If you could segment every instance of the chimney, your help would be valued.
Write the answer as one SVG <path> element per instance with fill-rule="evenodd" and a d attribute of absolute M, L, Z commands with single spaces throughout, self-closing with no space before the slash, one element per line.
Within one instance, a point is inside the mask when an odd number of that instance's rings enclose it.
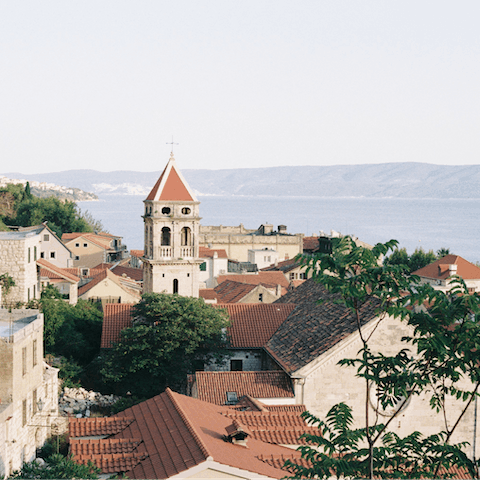
<path fill-rule="evenodd" d="M 285 234 L 287 233 L 287 226 L 285 225 L 278 225 L 278 233 Z"/>
<path fill-rule="evenodd" d="M 227 437 L 226 435 L 226 440 L 232 443 L 240 446 L 247 447 L 247 439 L 251 432 L 244 426 L 236 420 L 233 420 L 232 424 L 226 427 Z"/>
<path fill-rule="evenodd" d="M 281 286 L 282 285 L 278 284 L 276 286 L 276 295 L 279 299 L 281 296 Z"/>
<path fill-rule="evenodd" d="M 449 274 L 450 276 L 458 274 L 457 273 L 457 265 L 455 264 L 449 264 Z"/>

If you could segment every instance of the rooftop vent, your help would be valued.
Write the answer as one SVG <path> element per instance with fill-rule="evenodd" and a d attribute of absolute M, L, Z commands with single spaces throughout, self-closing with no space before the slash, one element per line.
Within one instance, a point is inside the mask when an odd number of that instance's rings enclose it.
<path fill-rule="evenodd" d="M 236 420 L 233 420 L 232 424 L 226 427 L 227 436 L 224 438 L 228 441 L 234 444 L 242 446 L 247 447 L 247 439 L 251 432 L 243 425 Z"/>

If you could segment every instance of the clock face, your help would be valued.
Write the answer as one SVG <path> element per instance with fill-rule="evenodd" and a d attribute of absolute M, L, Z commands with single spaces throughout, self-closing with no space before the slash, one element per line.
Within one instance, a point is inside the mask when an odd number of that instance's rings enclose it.
<path fill-rule="evenodd" d="M 402 410 L 406 408 L 410 400 L 403 395 L 395 397 L 392 392 L 392 394 L 381 394 L 381 393 L 377 384 L 373 383 L 370 387 L 369 392 L 369 399 L 370 403 L 375 410 L 381 415 L 386 416 L 393 416 L 397 412 Z M 389 404 L 385 404 L 380 401 L 380 397 Z"/>

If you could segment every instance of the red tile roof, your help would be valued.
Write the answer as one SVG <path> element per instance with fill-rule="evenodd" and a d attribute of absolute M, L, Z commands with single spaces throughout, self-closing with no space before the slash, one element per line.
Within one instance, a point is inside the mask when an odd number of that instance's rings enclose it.
<path fill-rule="evenodd" d="M 264 346 L 282 323 L 295 308 L 295 304 L 215 304 L 213 308 L 225 308 L 228 312 L 230 318 L 231 324 L 229 328 L 229 333 L 232 348 L 260 348 Z"/>
<path fill-rule="evenodd" d="M 319 237 L 317 236 L 308 236 L 304 237 L 303 238 L 303 249 L 304 251 L 313 252 L 318 250 L 319 246 Z"/>
<path fill-rule="evenodd" d="M 136 268 L 119 265 L 110 270 L 117 276 L 122 276 L 124 275 L 138 282 L 144 281 L 143 280 L 143 269 L 141 268 Z"/>
<path fill-rule="evenodd" d="M 144 255 L 144 250 L 130 250 L 130 255 L 136 257 L 143 257 Z"/>
<path fill-rule="evenodd" d="M 283 456 L 299 458 L 299 453 L 278 445 L 269 444 L 258 440 L 252 435 L 248 440 L 248 448 L 225 441 L 225 437 L 233 421 L 224 414 L 228 409 L 175 393 L 168 389 L 164 393 L 130 408 L 112 418 L 133 417 L 134 421 L 120 433 L 114 436 L 115 439 L 142 439 L 134 453 L 123 453 L 123 459 L 128 455 L 144 455 L 144 458 L 129 470 L 122 466 L 119 458 L 106 458 L 111 462 L 104 471 L 112 472 L 115 467 L 117 472 L 125 471 L 128 478 L 150 478 L 163 479 L 179 474 L 207 461 L 216 462 L 212 468 L 218 469 L 222 465 L 233 467 L 259 475 L 274 478 L 282 478 L 286 473 L 263 459 L 276 458 Z M 83 455 L 81 461 L 93 460 L 98 466 L 106 455 Z M 96 441 L 100 443 L 106 441 L 100 439 Z"/>
<path fill-rule="evenodd" d="M 130 453 L 136 450 L 136 449 L 141 442 L 141 438 L 136 439 L 110 438 L 106 439 L 102 442 L 99 442 L 94 439 L 72 438 L 70 441 L 70 450 L 73 455 L 96 455 Z"/>
<path fill-rule="evenodd" d="M 70 273 L 68 269 L 61 268 L 56 266 L 44 259 L 39 259 L 35 262 L 42 267 L 40 272 L 41 276 L 45 276 L 49 278 L 57 278 L 66 280 L 72 283 L 77 283 L 81 280 L 78 277 Z"/>
<path fill-rule="evenodd" d="M 98 468 L 100 468 L 103 474 L 114 474 L 120 472 L 130 471 L 148 456 L 144 453 L 140 454 L 134 453 L 122 453 L 120 454 L 105 454 L 97 455 L 93 454 L 83 455 L 74 455 L 75 461 L 78 463 L 87 465 L 89 462 L 93 462 Z"/>
<path fill-rule="evenodd" d="M 412 272 L 412 275 L 417 275 L 423 277 L 434 279 L 447 279 L 451 274 L 449 270 L 449 265 L 456 265 L 457 269 L 456 274 L 465 280 L 473 280 L 480 279 L 480 268 L 457 255 L 447 255 L 442 258 L 416 271 Z"/>
<path fill-rule="evenodd" d="M 255 398 L 294 398 L 293 390 L 290 379 L 283 371 L 253 371 L 205 372 L 199 372 L 195 373 L 196 386 L 199 399 L 219 405 L 225 405 L 226 401 L 226 392 L 236 392 L 238 398 L 244 395 L 249 395 Z"/>
<path fill-rule="evenodd" d="M 69 418 L 69 437 L 101 436 L 106 435 L 114 435 L 124 430 L 129 424 L 133 422 L 134 418 L 130 416 L 126 416 L 118 417 L 115 416 L 111 417 L 83 418 Z"/>
<path fill-rule="evenodd" d="M 215 293 L 218 301 L 224 304 L 231 303 L 236 303 L 240 301 L 248 294 L 258 287 L 258 285 L 242 283 L 230 280 L 225 280 L 214 288 Z"/>
<path fill-rule="evenodd" d="M 213 257 L 215 252 L 217 253 L 218 258 L 228 258 L 227 254 L 225 249 L 211 249 L 207 247 L 201 246 L 199 246 L 199 258 L 211 258 Z"/>
<path fill-rule="evenodd" d="M 120 337 L 120 332 L 125 328 L 129 328 L 132 324 L 131 313 L 133 306 L 132 304 L 106 304 L 104 307 L 104 318 L 102 327 L 101 348 L 111 348 L 112 344 L 113 343 L 118 341 Z"/>
<path fill-rule="evenodd" d="M 283 273 L 288 272 L 300 266 L 300 264 L 293 259 L 289 259 L 277 263 L 261 269 L 261 271 L 282 271 Z"/>
<path fill-rule="evenodd" d="M 174 157 L 173 158 L 173 152 L 168 163 L 155 185 L 146 199 L 150 201 L 183 201 L 192 202 L 196 200 L 193 194 L 181 174 L 177 169 Z"/>
<path fill-rule="evenodd" d="M 199 292 L 199 297 L 204 299 L 205 300 L 215 300 L 217 299 L 217 295 L 214 289 L 200 289 Z"/>
<path fill-rule="evenodd" d="M 221 275 L 217 277 L 218 285 L 226 280 L 255 285 L 261 284 L 274 286 L 278 284 L 283 287 L 288 288 L 289 282 L 285 277 L 283 273 L 279 271 L 275 271 L 267 272 L 261 271 L 257 274 L 239 274 Z"/>
<path fill-rule="evenodd" d="M 108 279 L 117 285 L 131 295 L 137 295 L 140 300 L 140 292 L 134 289 L 138 287 L 133 280 L 124 279 L 113 273 L 107 269 L 106 270 L 102 270 L 92 278 L 92 280 L 78 289 L 78 295 L 79 297 L 83 295 L 97 285 L 102 281 Z M 127 284 L 129 281 L 131 285 Z"/>

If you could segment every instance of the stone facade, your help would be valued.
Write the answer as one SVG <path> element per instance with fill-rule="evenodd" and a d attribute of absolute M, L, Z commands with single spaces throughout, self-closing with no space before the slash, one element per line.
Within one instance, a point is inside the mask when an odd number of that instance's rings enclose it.
<path fill-rule="evenodd" d="M 43 315 L 36 310 L 14 310 L 10 313 L 0 308 L 0 476 L 7 476 L 14 470 L 21 468 L 23 462 L 35 459 L 36 448 L 41 447 L 58 422 L 58 370 L 43 362 Z"/>
<path fill-rule="evenodd" d="M 285 226 L 279 226 L 277 232 L 273 232 L 273 225 L 262 225 L 259 229 L 255 230 L 246 229 L 241 223 L 239 227 L 219 226 L 201 226 L 200 230 L 199 245 L 213 249 L 224 249 L 227 253 L 228 258 L 242 262 L 248 262 L 249 250 L 274 250 L 277 252 L 279 261 L 290 259 L 303 252 L 303 234 L 287 234 Z"/>
<path fill-rule="evenodd" d="M 200 280 L 199 275 L 202 261 L 199 257 L 199 203 L 176 167 L 173 153 L 163 173 L 152 191 L 145 201 L 144 227 L 145 233 L 144 256 L 142 260 L 144 264 L 144 292 L 177 293 L 183 296 L 198 297 Z"/>
<path fill-rule="evenodd" d="M 40 294 L 37 272 L 36 260 L 40 258 L 41 244 L 41 237 L 39 232 L 43 229 L 43 225 L 39 230 L 0 232 L 0 274 L 7 273 L 14 279 L 15 283 L 8 295 L 3 299 L 5 304 L 13 304 L 19 302 L 24 303 L 33 299 L 39 298 Z"/>

